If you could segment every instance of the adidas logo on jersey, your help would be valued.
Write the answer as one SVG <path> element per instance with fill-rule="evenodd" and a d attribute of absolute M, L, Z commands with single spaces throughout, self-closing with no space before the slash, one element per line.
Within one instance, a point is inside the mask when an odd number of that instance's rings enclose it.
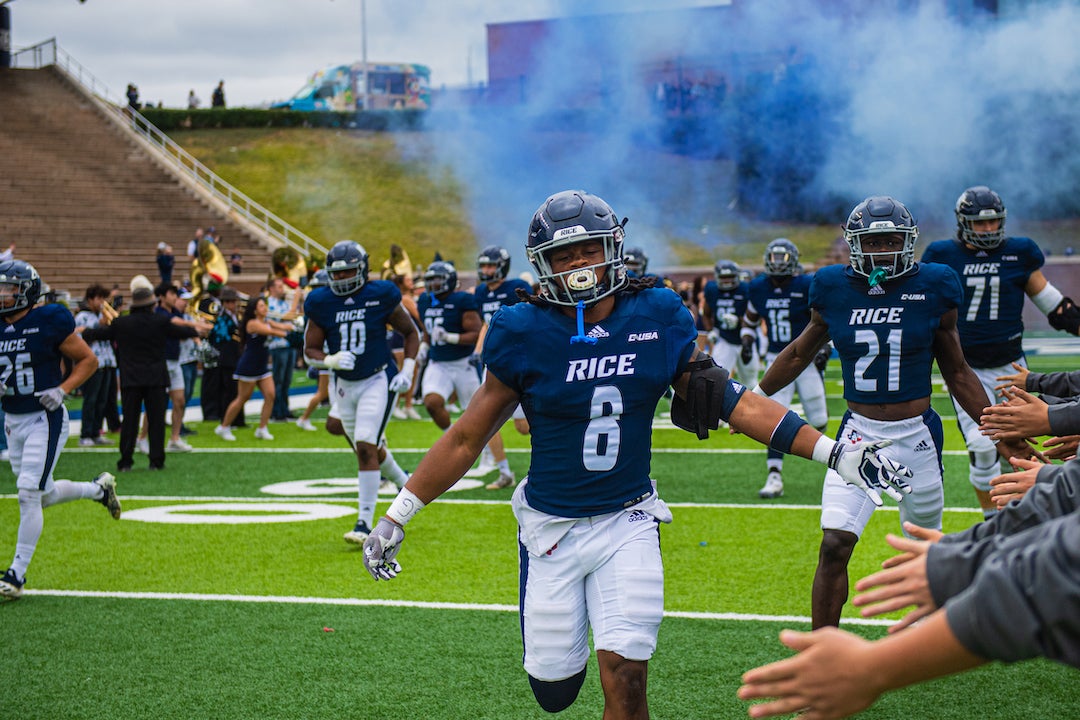
<path fill-rule="evenodd" d="M 872 296 L 883 295 L 886 293 L 882 285 L 875 285 L 868 290 L 867 294 Z"/>
<path fill-rule="evenodd" d="M 588 337 L 597 338 L 606 338 L 610 336 L 610 334 L 600 326 L 596 324 L 587 334 Z"/>
<path fill-rule="evenodd" d="M 934 448 L 925 440 L 920 440 L 920 442 L 915 446 L 914 451 L 917 452 L 922 452 L 931 450 Z"/>

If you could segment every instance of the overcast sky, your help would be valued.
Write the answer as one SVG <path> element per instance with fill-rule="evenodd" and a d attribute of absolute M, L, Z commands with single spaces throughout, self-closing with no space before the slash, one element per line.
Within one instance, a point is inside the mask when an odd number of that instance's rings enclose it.
<path fill-rule="evenodd" d="M 163 101 L 167 107 L 186 106 L 187 92 L 193 88 L 205 106 L 217 81 L 223 79 L 229 106 L 256 106 L 290 97 L 317 68 L 348 63 L 362 58 L 361 0 L 86 0 L 18 0 L 11 3 L 13 50 L 55 37 L 62 49 L 108 87 L 113 98 L 120 100 L 129 81 L 138 85 L 143 102 Z M 460 86 L 487 80 L 486 24 L 558 16 L 568 10 L 579 13 L 666 7 L 727 4 L 715 1 L 609 0 L 516 0 L 512 3 L 489 0 L 427 0 L 408 2 L 366 0 L 367 56 L 370 61 L 415 62 L 430 66 L 433 86 Z"/>

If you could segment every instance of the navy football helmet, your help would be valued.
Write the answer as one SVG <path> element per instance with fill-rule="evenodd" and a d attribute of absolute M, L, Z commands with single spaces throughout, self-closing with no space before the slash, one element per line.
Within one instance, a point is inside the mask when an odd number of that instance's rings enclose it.
<path fill-rule="evenodd" d="M 428 266 L 424 278 L 425 290 L 437 296 L 450 293 L 456 289 L 458 280 L 457 272 L 452 263 L 445 261 L 435 261 Z"/>
<path fill-rule="evenodd" d="M 327 254 L 326 265 L 328 276 L 328 284 L 334 294 L 340 296 L 351 295 L 363 287 L 367 280 L 369 268 L 369 256 L 365 249 L 356 242 L 349 240 L 344 240 L 335 244 Z M 355 271 L 343 277 L 335 277 L 338 273 L 350 271 Z"/>
<path fill-rule="evenodd" d="M 527 241 L 527 256 L 536 272 L 541 291 L 546 300 L 559 305 L 574 306 L 581 300 L 588 306 L 624 287 L 627 281 L 623 255 L 624 226 L 627 219 L 619 222 L 613 210 L 603 199 L 582 191 L 570 190 L 557 193 L 548 198 L 535 212 L 530 225 Z M 602 241 L 605 255 L 600 263 L 559 273 L 552 271 L 551 254 L 569 245 L 592 240 Z"/>
<path fill-rule="evenodd" d="M 488 246 L 477 256 L 477 269 L 478 279 L 482 282 L 493 282 L 500 281 L 506 278 L 509 272 L 511 259 L 508 251 L 504 248 L 497 246 Z M 483 265 L 495 265 L 495 270 L 488 272 L 484 272 Z"/>
<path fill-rule="evenodd" d="M 728 291 L 736 289 L 739 285 L 741 281 L 741 270 L 735 262 L 722 259 L 715 264 L 714 271 L 715 276 L 719 289 L 723 291 Z"/>
<path fill-rule="evenodd" d="M 309 280 L 308 286 L 311 290 L 317 287 L 326 286 L 329 284 L 329 275 L 325 269 L 318 269 Z"/>
<path fill-rule="evenodd" d="M 850 248 L 850 265 L 856 273 L 868 277 L 879 268 L 884 271 L 884 278 L 893 278 L 905 274 L 915 265 L 915 246 L 918 236 L 917 223 L 904 204 L 888 196 L 872 196 L 859 203 L 851 212 L 844 227 L 844 237 Z M 902 245 L 896 250 L 865 252 L 862 244 L 870 235 L 893 234 L 902 237 Z"/>
<path fill-rule="evenodd" d="M 649 259 L 644 250 L 639 247 L 624 250 L 624 265 L 628 271 L 632 272 L 634 276 L 640 278 L 646 275 Z"/>
<path fill-rule="evenodd" d="M 12 290 L 8 293 L 7 288 L 0 289 L 0 317 L 13 314 L 25 308 L 33 307 L 42 295 L 43 285 L 40 277 L 35 268 L 28 263 L 18 260 L 10 260 L 0 263 L 0 286 L 12 286 Z"/>
<path fill-rule="evenodd" d="M 799 251 L 795 244 L 785 238 L 778 238 L 769 243 L 765 251 L 763 259 L 765 274 L 774 277 L 787 277 L 795 275 L 800 271 L 799 258 Z"/>
<path fill-rule="evenodd" d="M 1006 209 L 1000 196 L 987 186 L 975 186 L 965 190 L 957 200 L 955 208 L 958 238 L 964 242 L 978 249 L 991 250 L 1000 246 L 1005 241 L 1005 231 Z M 973 225 L 974 221 L 1001 220 L 998 229 L 990 232 L 975 232 Z"/>

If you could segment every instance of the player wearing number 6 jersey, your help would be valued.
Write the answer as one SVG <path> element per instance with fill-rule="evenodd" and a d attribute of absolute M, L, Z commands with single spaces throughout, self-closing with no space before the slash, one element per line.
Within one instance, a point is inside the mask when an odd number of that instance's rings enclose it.
<path fill-rule="evenodd" d="M 967 414 L 978 419 L 988 399 L 978 379 L 965 362 L 956 329 L 957 310 L 964 298 L 957 274 L 943 265 L 914 263 L 914 250 L 919 230 L 907 207 L 888 196 L 869 197 L 852 209 L 843 231 L 851 250 L 850 266 L 834 265 L 817 270 L 810 288 L 811 323 L 776 357 L 758 386 L 766 393 L 775 392 L 805 370 L 830 337 L 841 361 L 848 410 L 836 435 L 839 442 L 892 439 L 892 446 L 882 451 L 913 470 L 912 493 L 900 506 L 900 518 L 925 528 L 940 529 L 943 505 L 942 478 L 942 430 L 940 418 L 930 406 L 932 364 L 936 360 L 943 376 Z M 823 489 L 821 524 L 823 535 L 812 593 L 812 626 L 837 625 L 848 594 L 847 568 L 851 553 L 875 507 L 832 472 L 828 472 Z M 1031 455 L 1026 448 L 1013 448 L 1021 457 Z"/>
<path fill-rule="evenodd" d="M 1075 324 L 1079 311 L 1070 299 L 1064 297 L 1043 275 L 1044 255 L 1034 241 L 1025 237 L 1005 236 L 1006 209 L 999 195 L 986 186 L 976 186 L 963 191 L 956 204 L 957 233 L 955 238 L 933 242 L 923 252 L 922 261 L 948 265 L 960 276 L 964 294 L 959 311 L 958 330 L 965 358 L 981 381 L 990 401 L 995 401 L 995 388 L 999 377 L 1015 374 L 1011 363 L 1027 364 L 1021 345 L 1024 326 L 1022 316 L 1025 294 L 1047 316 L 1054 327 L 1076 333 Z M 996 505 L 989 496 L 990 480 L 1011 468 L 1001 466 L 992 442 L 980 432 L 978 424 L 961 411 L 954 394 L 953 402 L 957 410 L 957 419 L 969 452 L 969 476 L 986 518 L 996 513 Z"/>
<path fill-rule="evenodd" d="M 304 301 L 304 313 L 308 320 L 305 332 L 305 357 L 311 366 L 328 368 L 333 371 L 333 403 L 346 435 L 355 448 L 358 459 L 358 520 L 353 530 L 345 533 L 345 540 L 355 544 L 363 544 L 372 525 L 380 480 L 378 445 L 388 422 L 393 403 L 388 403 L 389 393 L 405 392 L 411 384 L 419 342 L 416 328 L 408 312 L 401 304 L 401 293 L 392 281 L 368 280 L 369 260 L 365 249 L 354 241 L 340 241 L 327 253 L 328 284 L 315 288 Z M 387 338 L 386 328 L 388 324 L 404 336 L 404 360 L 401 371 L 388 381 L 385 371 L 394 362 Z"/>
<path fill-rule="evenodd" d="M 530 422 L 532 451 L 528 478 L 515 489 L 512 504 L 519 525 L 520 595 L 525 667 L 536 701 L 548 712 L 560 712 L 574 701 L 585 677 L 591 627 L 605 699 L 605 717 L 647 717 L 647 664 L 655 648 L 663 607 L 663 579 L 658 524 L 673 519 L 649 479 L 652 421 L 658 401 L 673 383 L 672 421 L 704 437 L 724 420 L 752 438 L 836 467 L 872 495 L 881 490 L 898 494 L 906 469 L 883 460 L 873 444 L 850 447 L 829 440 L 776 403 L 744 391 L 706 356 L 697 356 L 695 322 L 676 293 L 651 287 L 653 280 L 628 280 L 623 262 L 624 224 L 601 198 L 578 191 L 564 191 L 549 198 L 534 214 L 526 248 L 542 289 L 528 301 L 501 309 L 492 317 L 482 355 L 489 373 L 463 415 L 433 447 L 364 544 L 364 564 L 376 579 L 392 579 L 401 569 L 396 558 L 408 520 L 456 482 L 520 402 Z"/>

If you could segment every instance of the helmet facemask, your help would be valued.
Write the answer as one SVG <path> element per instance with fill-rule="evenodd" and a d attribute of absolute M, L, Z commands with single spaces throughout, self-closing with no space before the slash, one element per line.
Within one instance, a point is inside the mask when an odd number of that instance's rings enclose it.
<path fill-rule="evenodd" d="M 977 186 L 965 190 L 958 199 L 955 208 L 958 237 L 964 243 L 981 250 L 994 250 L 1005 241 L 1005 231 L 1006 209 L 999 195 L 987 186 Z M 975 222 L 999 220 L 997 229 L 986 231 L 977 231 L 974 226 Z"/>
<path fill-rule="evenodd" d="M 340 296 L 347 296 L 353 294 L 363 287 L 367 280 L 368 268 L 368 256 L 366 252 L 359 244 L 352 241 L 343 241 L 336 244 L 327 255 L 326 269 L 328 276 L 328 285 L 334 294 Z M 344 276 L 336 277 L 340 274 Z"/>
<path fill-rule="evenodd" d="M 477 259 L 477 276 L 479 281 L 485 283 L 502 281 L 508 276 L 510 265 L 509 255 L 504 249 L 492 246 L 481 252 Z"/>
<path fill-rule="evenodd" d="M 850 265 L 857 274 L 870 278 L 876 276 L 883 280 L 898 277 L 908 272 L 914 265 L 915 246 L 918 236 L 918 227 L 895 227 L 891 221 L 872 222 L 870 228 L 845 231 L 845 238 L 850 248 Z M 878 238 L 884 235 L 895 237 L 897 248 L 883 251 L 871 251 L 863 249 L 863 243 L 872 238 Z"/>
<path fill-rule="evenodd" d="M 557 230 L 552 240 L 527 249 L 529 260 L 536 271 L 544 298 L 553 303 L 566 306 L 574 306 L 580 301 L 589 306 L 621 289 L 627 284 L 626 270 L 622 253 L 624 230 L 618 226 L 608 230 L 590 232 L 580 225 Z M 598 263 L 557 273 L 552 269 L 551 256 L 559 250 L 571 245 L 594 240 L 603 243 L 603 260 Z"/>

